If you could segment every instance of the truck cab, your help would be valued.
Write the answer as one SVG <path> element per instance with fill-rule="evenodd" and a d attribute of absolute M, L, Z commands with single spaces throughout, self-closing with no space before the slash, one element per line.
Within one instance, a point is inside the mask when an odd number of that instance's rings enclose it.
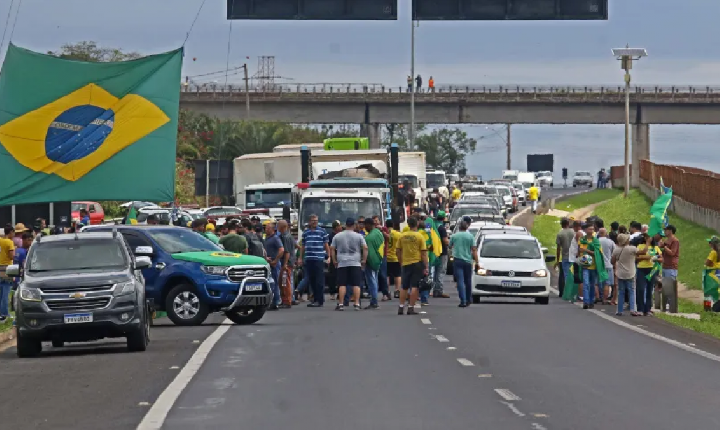
<path fill-rule="evenodd" d="M 310 188 L 303 193 L 300 202 L 299 225 L 300 236 L 307 226 L 311 215 L 317 215 L 319 219 L 319 226 L 326 229 L 330 234 L 333 221 L 338 220 L 343 223 L 347 218 L 370 217 L 377 215 L 382 216 L 385 210 L 384 203 L 384 194 L 378 191 L 361 189 L 314 189 Z"/>
<path fill-rule="evenodd" d="M 291 183 L 262 183 L 258 184 L 249 185 L 245 187 L 245 199 L 244 206 L 246 210 L 263 209 L 268 209 L 270 216 L 278 220 L 283 219 L 283 208 L 288 205 L 291 209 L 290 214 L 292 224 L 297 223 L 297 212 L 295 203 L 297 200 L 297 189 L 295 184 Z"/>

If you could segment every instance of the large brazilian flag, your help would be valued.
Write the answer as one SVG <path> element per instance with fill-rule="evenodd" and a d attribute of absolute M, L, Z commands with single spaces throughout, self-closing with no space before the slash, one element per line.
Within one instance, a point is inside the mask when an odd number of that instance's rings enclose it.
<path fill-rule="evenodd" d="M 81 200 L 124 200 L 173 201 L 177 126 L 181 79 L 182 49 L 125 62 L 93 63 L 62 59 L 29 51 L 10 44 L 0 75 L 0 205 Z"/>

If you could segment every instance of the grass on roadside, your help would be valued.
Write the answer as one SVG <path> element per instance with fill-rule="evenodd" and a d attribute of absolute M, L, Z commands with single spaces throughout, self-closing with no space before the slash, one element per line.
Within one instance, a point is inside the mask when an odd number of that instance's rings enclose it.
<path fill-rule="evenodd" d="M 609 188 L 604 189 L 598 189 L 584 193 L 569 197 L 569 198 L 556 201 L 555 208 L 559 210 L 570 212 L 613 198 L 622 193 L 620 190 Z"/>
<path fill-rule="evenodd" d="M 704 312 L 702 304 L 696 304 L 684 299 L 680 299 L 678 305 L 678 312 L 683 313 L 696 313 L 700 314 L 700 320 L 696 320 L 675 316 L 665 313 L 655 313 L 655 316 L 665 321 L 675 325 L 701 333 L 707 334 L 720 339 L 720 314 L 711 312 Z"/>
<path fill-rule="evenodd" d="M 702 269 L 704 262 L 710 251 L 705 239 L 717 233 L 712 230 L 681 218 L 673 213 L 669 213 L 669 220 L 677 229 L 677 236 L 681 244 L 678 280 L 689 288 L 698 290 L 702 290 Z M 596 208 L 592 213 L 603 219 L 607 228 L 612 221 L 617 221 L 622 225 L 628 226 L 631 221 L 635 220 L 644 224 L 648 223 L 650 218 L 649 213 L 652 202 L 638 190 L 632 190 L 627 200 L 621 194 Z"/>
<path fill-rule="evenodd" d="M 13 320 L 9 319 L 4 322 L 0 323 L 0 333 L 2 333 L 11 329 L 12 327 L 12 321 Z"/>
<path fill-rule="evenodd" d="M 531 234 L 537 238 L 543 246 L 548 248 L 548 252 L 547 255 L 556 255 L 556 238 L 557 234 L 560 230 L 560 218 L 547 215 L 540 215 L 535 216 L 532 229 Z"/>

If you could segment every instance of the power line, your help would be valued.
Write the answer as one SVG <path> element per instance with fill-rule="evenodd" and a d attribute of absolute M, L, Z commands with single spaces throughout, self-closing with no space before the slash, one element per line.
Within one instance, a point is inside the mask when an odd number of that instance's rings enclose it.
<path fill-rule="evenodd" d="M 196 23 L 205 4 L 207 0 L 203 0 L 202 4 L 201 4 L 191 25 L 186 35 L 186 37 L 182 45 L 183 46 L 185 46 L 186 42 L 187 42 L 194 27 L 195 23 Z"/>
<path fill-rule="evenodd" d="M 22 0 L 19 0 L 18 6 L 16 12 L 15 17 L 10 35 L 9 42 L 9 43 L 12 42 L 15 29 L 17 23 L 21 8 L 22 4 Z"/>
<path fill-rule="evenodd" d="M 6 36 L 7 31 L 14 4 L 15 0 L 11 0 L 10 6 L 7 15 L 4 29 L 2 39 L 0 39 L 0 53 L 2 53 L 2 50 Z"/>

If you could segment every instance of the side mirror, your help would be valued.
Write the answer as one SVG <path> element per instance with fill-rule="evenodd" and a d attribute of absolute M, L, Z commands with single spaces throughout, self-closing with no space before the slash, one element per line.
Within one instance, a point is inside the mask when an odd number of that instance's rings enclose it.
<path fill-rule="evenodd" d="M 152 256 L 153 254 L 153 248 L 150 246 L 137 246 L 135 250 L 135 255 L 138 256 Z"/>
<path fill-rule="evenodd" d="M 152 262 L 150 258 L 146 256 L 138 256 L 140 257 L 136 257 L 135 265 L 135 269 L 143 269 L 152 267 Z"/>
<path fill-rule="evenodd" d="M 548 248 L 546 247 L 541 247 L 541 251 L 545 254 L 548 253 Z"/>
<path fill-rule="evenodd" d="M 556 257 L 551 255 L 546 255 L 545 258 L 545 262 L 550 263 L 554 262 L 556 259 Z"/>
<path fill-rule="evenodd" d="M 19 277 L 20 275 L 20 266 L 18 265 L 8 265 L 6 269 L 6 273 L 8 277 Z"/>

